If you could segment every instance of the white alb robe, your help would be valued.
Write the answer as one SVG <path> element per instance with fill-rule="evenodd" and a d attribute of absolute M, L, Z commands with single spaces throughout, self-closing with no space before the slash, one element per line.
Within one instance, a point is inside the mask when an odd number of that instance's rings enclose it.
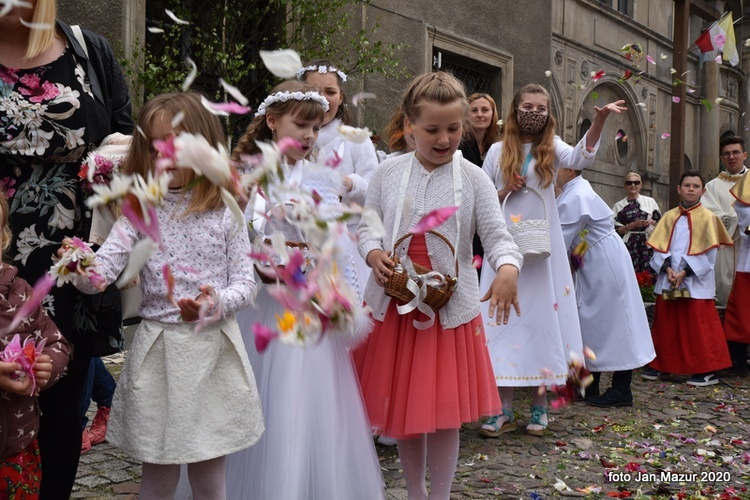
<path fill-rule="evenodd" d="M 574 275 L 583 344 L 592 349 L 596 356 L 595 360 L 586 360 L 587 368 L 596 372 L 630 370 L 644 365 L 654 359 L 655 355 L 650 329 L 631 260 L 625 244 L 615 231 L 611 210 L 593 189 L 588 181 L 579 176 L 566 183 L 556 201 L 566 247 L 570 252 L 581 240 L 580 234 L 583 229 L 589 230 L 586 239 L 590 246 L 583 258 L 583 265 Z"/>
<path fill-rule="evenodd" d="M 706 184 L 706 192 L 700 202 L 725 222 L 725 226 L 732 239 L 736 244 L 739 237 L 737 216 L 734 205 L 736 200 L 729 192 L 736 182 L 736 178 L 724 172 Z M 738 254 L 735 246 L 727 246 L 719 248 L 717 256 L 715 272 L 716 282 L 716 297 L 721 305 L 726 305 L 733 283 Z"/>

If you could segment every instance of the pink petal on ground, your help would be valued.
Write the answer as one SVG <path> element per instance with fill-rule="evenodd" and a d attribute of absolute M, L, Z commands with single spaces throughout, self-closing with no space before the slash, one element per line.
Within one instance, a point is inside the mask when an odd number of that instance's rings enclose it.
<path fill-rule="evenodd" d="M 450 206 L 434 210 L 425 215 L 414 227 L 408 231 L 415 234 L 421 234 L 440 226 L 458 210 L 459 206 Z"/>

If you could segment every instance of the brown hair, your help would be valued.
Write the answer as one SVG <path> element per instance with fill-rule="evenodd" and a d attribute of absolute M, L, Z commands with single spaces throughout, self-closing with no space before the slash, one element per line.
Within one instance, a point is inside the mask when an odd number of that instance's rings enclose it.
<path fill-rule="evenodd" d="M 198 93 L 188 93 L 170 93 L 157 96 L 147 102 L 141 109 L 136 122 L 137 127 L 133 137 L 129 152 L 123 163 L 122 170 L 126 175 L 139 174 L 145 178 L 147 174 L 153 167 L 153 141 L 152 132 L 154 123 L 158 120 L 171 120 L 179 113 L 183 113 L 183 117 L 174 132 L 185 132 L 203 136 L 210 144 L 217 148 L 226 141 L 220 119 L 205 108 Z M 223 206 L 220 187 L 205 180 L 196 184 L 192 189 L 192 195 L 187 209 L 182 215 L 207 210 L 216 210 Z M 192 169 L 187 169 L 186 185 L 191 185 L 196 176 Z M 233 192 L 232 183 L 228 181 L 223 187 Z"/>
<path fill-rule="evenodd" d="M 548 119 L 544 128 L 534 139 L 531 149 L 531 154 L 536 160 L 535 170 L 542 182 L 542 186 L 546 188 L 553 182 L 555 174 L 554 161 L 554 139 L 556 127 L 556 121 L 552 113 L 549 95 L 545 88 L 537 84 L 527 84 L 516 93 L 513 100 L 512 106 L 504 123 L 504 132 L 501 161 L 499 166 L 501 170 L 504 183 L 509 184 L 516 174 L 520 174 L 525 155 L 517 118 L 517 109 L 524 94 L 543 94 L 548 100 Z"/>
<path fill-rule="evenodd" d="M 331 73 L 335 75 L 342 98 L 341 103 L 338 108 L 335 118 L 339 118 L 343 124 L 350 125 L 353 123 L 353 117 L 349 109 L 348 99 L 343 89 L 343 81 L 336 71 Z M 311 61 L 305 65 L 305 67 L 312 66 L 321 67 L 319 66 L 333 67 L 337 68 L 339 67 L 326 60 L 319 59 Z M 301 81 L 306 82 L 307 75 L 313 72 L 317 72 L 317 70 L 308 70 L 299 77 Z"/>
<path fill-rule="evenodd" d="M 3 253 L 9 249 L 11 245 L 13 235 L 9 225 L 9 205 L 8 200 L 4 192 L 0 192 L 0 225 L 2 228 L 2 251 Z"/>
<path fill-rule="evenodd" d="M 277 101 L 266 108 L 266 114 L 256 116 L 248 127 L 245 133 L 239 140 L 232 153 L 233 161 L 240 161 L 240 154 L 255 154 L 261 152 L 255 141 L 272 141 L 274 135 L 266 122 L 266 116 L 280 117 L 289 114 L 295 115 L 304 120 L 311 120 L 318 119 L 322 121 L 325 113 L 323 106 L 315 100 L 302 100 L 290 99 L 284 102 Z M 288 80 L 276 86 L 272 91 L 270 95 L 281 92 L 317 92 L 317 87 L 311 86 L 298 81 Z"/>
<path fill-rule="evenodd" d="M 463 84 L 453 76 L 445 72 L 426 73 L 417 77 L 409 84 L 403 98 L 401 106 L 401 111 L 412 123 L 420 117 L 421 107 L 426 101 L 443 105 L 448 105 L 457 102 L 461 103 L 464 113 L 462 124 L 464 132 L 470 125 L 470 119 L 469 106 Z"/>
<path fill-rule="evenodd" d="M 474 101 L 480 99 L 486 99 L 490 104 L 492 114 L 489 127 L 487 129 L 481 145 L 479 145 L 482 151 L 487 151 L 493 143 L 497 142 L 499 137 L 499 127 L 498 125 L 499 117 L 496 104 L 493 98 L 489 94 L 483 93 L 475 93 L 468 97 L 469 106 Z"/>
<path fill-rule="evenodd" d="M 399 152 L 407 150 L 407 144 L 404 135 L 404 115 L 402 109 L 398 108 L 393 114 L 389 122 L 386 126 L 384 131 L 387 137 L 388 146 L 391 152 Z"/>
<path fill-rule="evenodd" d="M 30 28 L 29 38 L 27 43 L 27 47 L 24 55 L 24 59 L 32 59 L 52 47 L 55 38 L 59 37 L 56 27 L 56 0 L 37 0 L 31 20 L 35 24 L 49 25 L 50 29 L 44 29 Z"/>

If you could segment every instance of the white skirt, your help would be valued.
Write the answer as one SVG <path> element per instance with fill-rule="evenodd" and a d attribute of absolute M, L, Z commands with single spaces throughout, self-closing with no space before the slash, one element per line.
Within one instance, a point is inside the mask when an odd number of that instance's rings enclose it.
<path fill-rule="evenodd" d="M 251 325 L 256 321 L 272 327 L 275 323 L 275 314 L 280 314 L 282 306 L 268 295 L 268 286 L 261 286 L 255 304 L 256 309 L 250 308 L 237 314 L 257 382 L 267 421 L 266 433 L 254 447 L 230 455 L 227 460 L 227 499 L 348 500 L 352 499 L 377 500 L 384 498 L 384 487 L 380 468 L 354 367 L 347 348 L 350 339 L 340 336 L 328 335 L 315 345 L 300 347 L 273 341 L 262 355 L 255 350 Z"/>
<path fill-rule="evenodd" d="M 167 324 L 144 320 L 136 332 L 114 395 L 111 416 L 108 426 L 107 439 L 134 458 L 147 463 L 160 464 L 194 463 L 220 457 L 248 447 L 257 442 L 264 430 L 264 422 L 255 381 L 236 321 L 232 317 L 194 333 L 195 324 Z"/>

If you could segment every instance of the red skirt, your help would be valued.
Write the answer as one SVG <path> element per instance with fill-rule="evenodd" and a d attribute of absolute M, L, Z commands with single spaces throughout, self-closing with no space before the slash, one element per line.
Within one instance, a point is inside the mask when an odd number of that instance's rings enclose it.
<path fill-rule="evenodd" d="M 41 462 L 38 444 L 35 439 L 25 448 L 16 454 L 0 459 L 0 499 L 10 498 L 18 500 L 25 499 L 38 499 L 40 492 L 41 470 Z"/>
<path fill-rule="evenodd" d="M 664 300 L 658 295 L 656 299 L 652 336 L 657 357 L 648 365 L 659 371 L 675 374 L 697 374 L 711 372 L 732 366 L 720 319 L 713 300 L 709 299 L 684 299 Z"/>
<path fill-rule="evenodd" d="M 413 325 L 414 320 L 425 321 L 427 317 L 418 311 L 400 316 L 392 299 L 383 322 L 375 322 L 375 328 L 364 343 L 354 351 L 353 355 L 371 425 L 379 434 L 400 439 L 412 438 L 423 433 L 433 433 L 437 430 L 460 428 L 462 423 L 477 421 L 482 416 L 500 414 L 501 407 L 486 341 L 481 315 L 455 329 L 443 330 L 437 317 L 433 326 L 426 330 L 417 330 Z M 414 238 L 410 245 L 409 255 L 416 263 L 428 266 L 424 236 Z"/>
<path fill-rule="evenodd" d="M 724 332 L 727 340 L 743 343 L 750 343 L 750 307 L 744 302 L 750 295 L 750 273 L 744 272 L 736 272 L 732 289 L 727 304 L 724 320 Z"/>

